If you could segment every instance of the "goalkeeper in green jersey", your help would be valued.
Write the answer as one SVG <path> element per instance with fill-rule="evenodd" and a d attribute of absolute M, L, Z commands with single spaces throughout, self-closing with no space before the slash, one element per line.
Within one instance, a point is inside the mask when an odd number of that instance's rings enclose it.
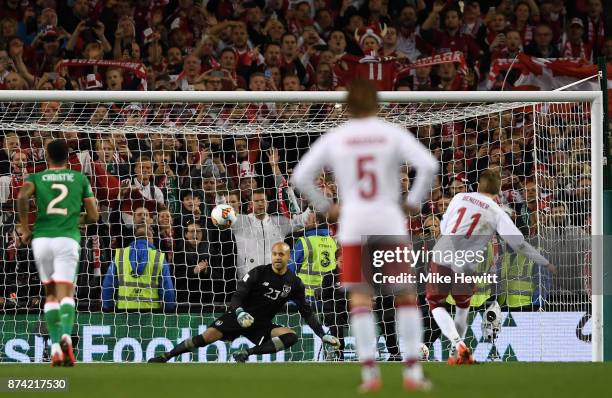
<path fill-rule="evenodd" d="M 19 218 L 21 226 L 20 244 L 27 245 L 32 239 L 32 248 L 40 279 L 45 287 L 46 295 L 44 314 L 52 344 L 51 353 L 53 366 L 74 366 L 75 361 L 71 337 L 75 317 L 74 284 L 76 271 L 78 266 L 80 246 L 80 225 L 97 222 L 98 218 L 97 206 L 88 178 L 81 173 L 67 168 L 69 148 L 65 140 L 54 140 L 47 145 L 46 154 L 48 169 L 28 176 L 19 194 L 18 201 Z M 28 220 L 29 202 L 31 197 L 35 198 L 37 214 L 32 232 Z M 86 213 L 80 214 L 82 204 Z"/>

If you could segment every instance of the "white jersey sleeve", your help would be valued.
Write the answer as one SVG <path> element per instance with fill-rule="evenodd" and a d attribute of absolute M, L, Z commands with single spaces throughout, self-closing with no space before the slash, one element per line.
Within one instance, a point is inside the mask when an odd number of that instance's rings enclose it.
<path fill-rule="evenodd" d="M 331 204 L 331 203 L 325 196 L 316 186 L 314 181 L 323 168 L 327 166 L 328 153 L 328 136 L 324 135 L 314 142 L 308 152 L 303 155 L 295 169 L 291 178 L 291 182 L 311 204 L 316 210 L 325 213 Z"/>
<path fill-rule="evenodd" d="M 398 135 L 400 143 L 397 147 L 400 153 L 400 158 L 416 170 L 416 177 L 411 187 L 410 191 L 406 200 L 407 204 L 414 208 L 418 208 L 426 195 L 430 191 L 434 176 L 438 170 L 438 163 L 427 148 L 422 144 L 411 134 L 405 131 Z"/>
<path fill-rule="evenodd" d="M 516 252 L 521 254 L 540 265 L 546 265 L 549 263 L 547 259 L 540 254 L 536 249 L 527 242 L 522 234 L 507 214 L 498 206 L 497 209 L 497 217 L 496 228 L 497 232 L 508 245 Z"/>

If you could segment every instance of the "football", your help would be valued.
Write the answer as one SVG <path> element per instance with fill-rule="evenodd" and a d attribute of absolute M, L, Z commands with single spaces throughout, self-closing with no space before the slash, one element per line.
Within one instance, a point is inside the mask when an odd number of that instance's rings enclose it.
<path fill-rule="evenodd" d="M 428 361 L 430 352 L 429 349 L 426 344 L 421 344 L 420 350 L 419 352 L 420 356 L 419 360 L 424 361 Z"/>
<path fill-rule="evenodd" d="M 221 228 L 226 228 L 230 227 L 234 223 L 235 223 L 237 218 L 234 209 L 230 205 L 222 204 L 218 205 L 212 210 L 211 217 L 213 224 Z"/>

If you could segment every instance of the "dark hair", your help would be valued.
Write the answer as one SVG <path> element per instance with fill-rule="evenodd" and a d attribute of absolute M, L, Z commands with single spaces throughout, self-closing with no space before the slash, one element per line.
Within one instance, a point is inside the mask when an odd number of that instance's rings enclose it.
<path fill-rule="evenodd" d="M 514 5 L 513 12 L 516 13 L 516 12 L 521 5 L 523 5 L 527 7 L 529 11 L 529 16 L 531 17 L 532 12 L 529 4 L 527 1 L 521 0 Z"/>
<path fill-rule="evenodd" d="M 264 73 L 260 72 L 253 72 L 249 77 L 249 81 L 250 83 L 252 79 L 256 77 L 265 77 Z"/>
<path fill-rule="evenodd" d="M 236 53 L 234 49 L 230 47 L 226 47 L 222 49 L 220 53 L 220 56 L 228 52 L 234 54 L 232 55 L 236 55 Z"/>
<path fill-rule="evenodd" d="M 258 194 L 262 194 L 266 195 L 265 189 L 262 187 L 260 187 L 253 190 L 252 191 L 252 195 Z"/>
<path fill-rule="evenodd" d="M 296 78 L 301 85 L 301 83 L 300 79 L 298 75 L 292 72 L 288 72 L 282 76 L 282 81 L 283 81 L 287 78 Z"/>
<path fill-rule="evenodd" d="M 377 113 L 378 108 L 377 93 L 376 87 L 372 81 L 362 78 L 358 78 L 351 81 L 348 85 L 347 105 L 353 116 L 359 117 L 368 116 Z"/>
<path fill-rule="evenodd" d="M 286 36 L 293 36 L 297 43 L 297 39 L 298 40 L 296 35 L 290 32 L 287 32 L 283 34 L 281 38 L 281 44 Z"/>
<path fill-rule="evenodd" d="M 452 7 L 448 9 L 443 11 L 443 15 L 441 19 L 442 20 L 444 20 L 449 13 L 452 12 L 456 12 L 459 19 L 460 19 L 464 16 L 463 15 L 460 9 L 456 7 Z"/>
<path fill-rule="evenodd" d="M 57 139 L 48 143 L 47 148 L 47 156 L 53 163 L 58 164 L 62 164 L 66 162 L 68 158 L 69 147 L 66 141 L 62 139 Z"/>
<path fill-rule="evenodd" d="M 140 155 L 134 162 L 134 163 L 145 162 L 152 162 L 152 160 L 150 156 L 146 155 Z"/>
<path fill-rule="evenodd" d="M 185 190 L 181 190 L 180 197 L 181 201 L 185 200 L 185 198 L 190 197 L 197 197 L 201 199 L 201 198 L 200 194 L 193 190 L 189 189 L 183 189 Z"/>
<path fill-rule="evenodd" d="M 280 48 L 282 48 L 281 47 L 280 43 L 272 41 L 273 42 L 267 42 L 269 43 L 265 44 L 264 53 L 266 52 L 268 48 L 272 46 L 276 46 Z"/>

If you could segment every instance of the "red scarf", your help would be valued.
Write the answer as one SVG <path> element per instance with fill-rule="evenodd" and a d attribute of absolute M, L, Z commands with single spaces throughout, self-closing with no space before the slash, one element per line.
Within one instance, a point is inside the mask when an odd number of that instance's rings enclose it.
<path fill-rule="evenodd" d="M 141 80 L 141 84 L 139 89 L 147 91 L 147 75 L 143 64 L 138 62 L 116 61 L 112 60 L 76 59 L 62 60 L 55 67 L 59 74 L 65 68 L 81 68 L 89 66 L 110 67 L 117 67 L 128 71 Z"/>
<path fill-rule="evenodd" d="M 592 57 L 592 48 L 591 44 L 582 41 L 579 46 L 575 46 L 568 40 L 564 45 L 562 53 L 562 57 L 571 58 L 577 58 L 585 60 L 591 63 Z"/>

